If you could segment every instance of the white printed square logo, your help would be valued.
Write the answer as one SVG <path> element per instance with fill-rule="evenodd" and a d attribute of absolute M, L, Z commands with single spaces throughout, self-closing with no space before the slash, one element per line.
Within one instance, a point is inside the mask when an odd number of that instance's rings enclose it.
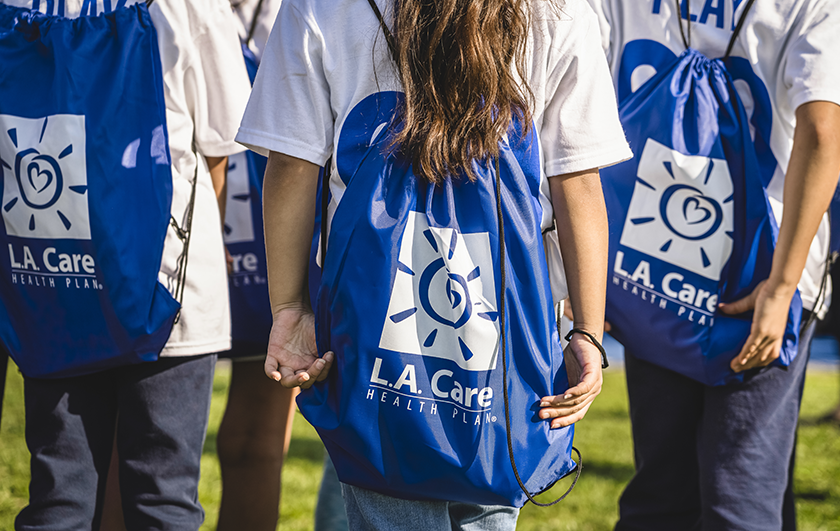
<path fill-rule="evenodd" d="M 227 179 L 227 195 L 224 231 L 224 242 L 228 244 L 254 241 L 255 235 L 253 223 L 247 153 L 243 152 L 229 157 Z"/>
<path fill-rule="evenodd" d="M 732 251 L 733 211 L 733 186 L 726 161 L 700 156 L 686 156 L 648 138 L 639 162 L 636 181 L 621 239 L 620 244 L 713 280 L 719 280 L 721 272 Z"/>
<path fill-rule="evenodd" d="M 405 228 L 399 252 L 399 259 L 387 315 L 379 345 L 383 349 L 451 360 L 465 370 L 484 371 L 495 369 L 499 342 L 499 315 L 496 303 L 496 286 L 489 237 L 488 233 L 462 234 L 451 228 L 429 228 L 425 214 L 410 212 Z"/>
<path fill-rule="evenodd" d="M 2 212 L 7 234 L 26 238 L 91 240 L 87 188 L 85 117 L 81 115 L 54 115 L 37 119 L 22 118 L 10 115 L 0 115 L 0 164 L 3 170 L 3 189 Z"/>

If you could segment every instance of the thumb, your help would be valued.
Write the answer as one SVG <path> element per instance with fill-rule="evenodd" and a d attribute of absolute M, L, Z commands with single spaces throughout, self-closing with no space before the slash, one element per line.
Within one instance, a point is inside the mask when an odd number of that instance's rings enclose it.
<path fill-rule="evenodd" d="M 740 314 L 754 309 L 759 287 L 747 296 L 741 299 L 732 302 L 719 304 L 719 308 L 722 313 L 732 315 Z"/>

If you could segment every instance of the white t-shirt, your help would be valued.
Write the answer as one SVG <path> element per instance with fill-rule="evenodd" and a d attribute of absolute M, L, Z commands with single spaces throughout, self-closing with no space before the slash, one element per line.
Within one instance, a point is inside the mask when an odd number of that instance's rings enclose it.
<path fill-rule="evenodd" d="M 281 0 L 232 0 L 231 5 L 239 23 L 238 28 L 240 39 L 244 41 L 247 37 L 253 23 L 255 24 L 253 36 L 249 46 L 255 54 L 257 59 L 260 60 L 281 4 Z M 262 5 L 257 18 L 254 22 L 254 13 L 260 1 Z"/>
<path fill-rule="evenodd" d="M 777 219 L 781 221 L 784 180 L 792 148 L 796 108 L 804 103 L 821 100 L 840 104 L 840 70 L 837 57 L 840 47 L 840 13 L 834 0 L 775 0 L 771 2 L 756 1 L 749 12 L 731 53 L 732 57 L 746 58 L 769 95 L 771 121 L 764 126 L 769 128 L 770 148 L 778 163 L 768 191 Z M 642 39 L 658 41 L 678 56 L 685 49 L 680 33 L 675 0 L 589 0 L 599 15 L 603 43 L 613 75 L 617 81 L 625 45 Z M 689 14 L 694 19 L 691 25 L 691 47 L 712 58 L 722 58 L 733 31 L 746 5 L 746 0 L 690 0 Z M 820 289 L 828 247 L 828 220 L 826 215 L 811 247 L 806 267 L 799 286 L 805 308 L 813 309 Z M 750 119 L 759 104 L 744 81 L 737 80 L 735 84 Z M 636 89 L 648 79 L 652 71 L 640 66 L 631 77 L 632 90 Z M 830 281 L 824 294 L 830 300 Z M 682 19 L 683 29 L 687 32 L 687 21 Z"/>
<path fill-rule="evenodd" d="M 226 268 L 219 211 L 205 156 L 222 157 L 243 151 L 233 140 L 250 92 L 250 87 L 236 31 L 236 21 L 226 0 L 155 0 L 149 11 L 157 33 L 162 65 L 167 124 L 173 176 L 172 216 L 180 223 L 186 211 L 197 166 L 197 186 L 185 286 L 180 317 L 161 356 L 187 356 L 223 351 L 230 349 L 230 321 Z M 166 236 L 159 281 L 175 294 L 177 261 L 184 247 L 171 226 Z M 64 16 L 72 18 L 104 13 L 103 0 L 98 0 L 86 6 L 85 0 L 64 0 Z M 10 5 L 32 8 L 33 0 L 5 0 Z M 61 2 L 42 2 L 39 9 L 44 12 L 55 4 L 57 10 Z"/>
<path fill-rule="evenodd" d="M 237 140 L 265 156 L 270 151 L 280 152 L 323 166 L 333 153 L 343 124 L 349 112 L 363 99 L 377 92 L 402 90 L 376 16 L 367 2 L 355 0 L 284 0 L 267 44 Z M 584 0 L 567 0 L 561 10 L 541 1 L 530 1 L 530 27 L 526 57 L 526 77 L 534 96 L 533 119 L 542 157 L 543 228 L 550 227 L 553 214 L 548 197 L 547 177 L 615 164 L 632 156 L 618 119 L 615 95 L 601 48 L 597 18 Z M 565 287 L 559 264 L 553 261 L 554 300 L 563 299 Z M 330 214 L 343 196 L 344 184 L 333 170 L 330 184 L 333 197 Z M 386 20 L 393 24 L 393 1 L 379 0 L 378 4 Z"/>

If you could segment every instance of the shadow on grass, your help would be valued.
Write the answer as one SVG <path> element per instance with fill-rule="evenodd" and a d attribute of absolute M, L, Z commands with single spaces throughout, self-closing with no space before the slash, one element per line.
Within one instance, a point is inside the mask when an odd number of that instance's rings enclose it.
<path fill-rule="evenodd" d="M 825 501 L 832 497 L 831 496 L 830 492 L 822 490 L 808 490 L 804 491 L 801 489 L 795 489 L 794 494 L 795 498 L 800 500 L 815 501 Z"/>
<path fill-rule="evenodd" d="M 629 421 L 629 413 L 627 408 L 617 408 L 591 410 L 586 419 L 590 419 L 594 421 L 603 420 L 614 420 Z"/>
<path fill-rule="evenodd" d="M 583 465 L 582 476 L 592 476 L 592 475 L 626 484 L 634 474 L 634 466 L 627 464 L 599 461 L 588 461 L 584 460 Z"/>
<path fill-rule="evenodd" d="M 202 455 L 216 455 L 217 451 L 217 438 L 216 433 L 208 433 L 205 440 L 204 446 L 202 451 Z"/>

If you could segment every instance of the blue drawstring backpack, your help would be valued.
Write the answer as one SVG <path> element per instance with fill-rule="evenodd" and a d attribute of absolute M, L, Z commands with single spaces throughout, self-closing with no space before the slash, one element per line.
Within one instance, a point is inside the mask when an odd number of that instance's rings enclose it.
<path fill-rule="evenodd" d="M 432 499 L 523 506 L 530 493 L 543 492 L 576 467 L 570 456 L 574 427 L 554 430 L 538 416 L 540 397 L 557 394 L 568 388 L 553 307 L 540 226 L 541 212 L 538 195 L 541 163 L 535 134 L 502 147 L 498 164 L 473 162 L 477 182 L 460 179 L 431 184 L 415 177 L 409 162 L 388 150 L 396 125 L 393 121 L 403 94 L 383 91 L 366 97 L 351 111 L 341 130 L 336 153 L 337 175 L 347 188 L 331 220 L 316 307 L 319 352 L 334 351 L 337 357 L 329 379 L 300 394 L 298 406 L 325 443 L 341 481 L 396 497 L 420 500 Z M 514 123 L 508 137 L 521 139 L 521 127 Z M 522 485 L 511 467 L 511 453 Z"/>
<path fill-rule="evenodd" d="M 0 338 L 26 377 L 53 378 L 86 374 L 114 366 L 154 360 L 166 342 L 180 305 L 158 281 L 163 245 L 170 218 L 172 185 L 161 68 L 157 36 L 145 4 L 141 3 L 100 15 L 70 19 L 0 4 L 0 166 L 2 173 L 0 248 L 4 256 L 0 263 Z M 171 220 L 188 245 L 188 233 Z"/>
<path fill-rule="evenodd" d="M 542 209 L 539 198 L 542 159 L 534 129 L 526 137 L 515 116 L 495 162 L 473 160 L 474 182 L 459 178 L 432 184 L 415 176 L 410 161 L 391 148 L 401 126 L 398 117 L 404 95 L 398 92 L 376 92 L 356 104 L 343 123 L 336 148 L 334 165 L 343 194 L 331 219 L 328 215 L 330 174 L 323 177 L 317 216 L 321 235 L 310 256 L 310 290 L 316 316 L 317 350 L 337 355 L 328 379 L 299 394 L 298 407 L 322 438 L 342 482 L 403 499 L 456 501 L 521 507 L 527 501 L 544 506 L 560 502 L 569 492 L 549 504 L 537 502 L 532 495 L 547 490 L 559 479 L 582 468 L 571 459 L 574 426 L 552 430 L 549 423 L 538 418 L 540 398 L 564 392 L 569 387 L 556 323 L 541 229 Z M 392 37 L 375 3 L 371 2 L 393 54 Z"/>
<path fill-rule="evenodd" d="M 629 42 L 623 50 L 618 81 L 620 119 L 636 156 L 628 162 L 600 170 L 610 223 L 610 244 L 607 319 L 613 326 L 611 333 L 636 357 L 713 386 L 743 380 L 728 367 L 744 344 L 750 332 L 752 313 L 728 317 L 717 310 L 718 302 L 730 302 L 749 295 L 769 274 L 778 230 L 765 190 L 777 165 L 769 148 L 769 124 L 756 123 L 770 118 L 769 98 L 761 83 L 756 83 L 748 61 L 728 55 L 753 1 L 748 2 L 723 59 L 711 60 L 689 46 L 679 57 L 656 41 L 640 40 Z M 780 357 L 773 364 L 787 367 L 796 355 L 802 307 L 798 290 L 792 302 Z M 752 118 L 756 133 L 753 142 L 747 116 L 734 85 L 735 79 L 743 79 L 750 88 L 757 106 Z M 652 67 L 657 73 L 632 94 L 630 88 L 632 74 L 639 66 Z"/>

